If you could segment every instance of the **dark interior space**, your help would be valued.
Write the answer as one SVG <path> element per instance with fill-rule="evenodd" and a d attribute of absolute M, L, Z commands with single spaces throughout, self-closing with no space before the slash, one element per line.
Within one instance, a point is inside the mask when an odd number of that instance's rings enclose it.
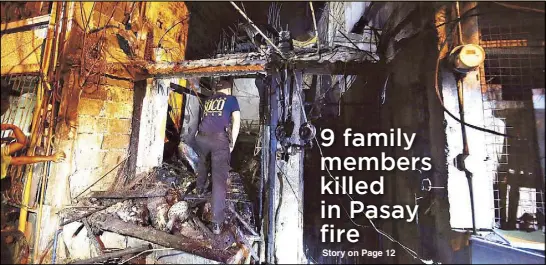
<path fill-rule="evenodd" d="M 545 34 L 544 30 L 545 18 L 538 13 L 516 12 L 503 6 L 489 3 L 480 3 L 479 8 L 482 15 L 479 16 L 480 37 L 483 45 L 492 46 L 484 63 L 484 68 L 488 84 L 502 86 L 502 100 L 531 100 L 531 89 L 544 87 L 544 46 Z M 544 2 L 520 2 L 525 6 L 544 9 Z M 514 48 L 508 48 L 508 43 L 516 41 L 521 42 Z"/>
<path fill-rule="evenodd" d="M 211 58 L 218 52 L 218 48 L 222 41 L 227 42 L 231 42 L 231 36 L 236 35 L 245 34 L 245 32 L 239 32 L 237 27 L 239 23 L 247 23 L 244 19 L 233 7 L 229 2 L 193 2 L 186 2 L 191 16 L 188 36 L 188 44 L 186 52 L 186 59 L 191 60 L 206 58 Z M 245 10 L 250 19 L 267 35 L 273 34 L 272 30 L 267 30 L 268 20 L 275 16 L 268 14 L 273 5 L 278 11 L 275 17 L 283 29 L 289 29 L 293 38 L 302 41 L 308 39 L 313 29 L 313 22 L 309 9 L 308 2 L 276 2 L 261 1 L 257 2 L 244 2 L 240 4 L 241 8 Z M 316 17 L 320 17 L 322 11 L 324 7 L 324 2 L 313 2 Z M 233 33 L 237 30 L 237 34 Z"/>

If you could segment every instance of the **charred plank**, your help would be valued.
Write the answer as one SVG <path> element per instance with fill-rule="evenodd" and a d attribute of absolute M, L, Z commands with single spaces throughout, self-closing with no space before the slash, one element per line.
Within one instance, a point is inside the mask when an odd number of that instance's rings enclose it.
<path fill-rule="evenodd" d="M 231 205 L 228 208 L 241 223 L 248 231 L 252 233 L 253 236 L 258 236 L 258 233 L 244 220 Z"/>
<path fill-rule="evenodd" d="M 163 190 L 153 191 L 146 191 L 142 192 L 138 191 L 126 192 L 94 192 L 89 196 L 87 197 L 93 198 L 97 198 L 120 199 L 143 198 L 162 197 L 166 195 L 166 189 L 161 189 Z"/>
<path fill-rule="evenodd" d="M 239 256 L 239 251 L 233 251 L 217 249 L 214 249 L 210 246 L 202 242 L 182 236 L 177 236 L 153 229 L 154 228 L 143 227 L 129 223 L 126 223 L 110 215 L 99 215 L 92 219 L 94 219 L 93 223 L 97 228 L 111 232 L 140 239 L 160 245 L 165 247 L 169 247 L 181 250 L 181 251 L 200 256 L 207 259 L 218 261 L 224 263 L 234 263 Z"/>

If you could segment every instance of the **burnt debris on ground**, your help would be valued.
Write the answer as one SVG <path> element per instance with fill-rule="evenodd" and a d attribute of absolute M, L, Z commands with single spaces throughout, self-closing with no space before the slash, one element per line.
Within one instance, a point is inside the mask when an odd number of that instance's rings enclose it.
<path fill-rule="evenodd" d="M 253 248 L 254 243 L 261 240 L 257 230 L 254 209 L 254 203 L 247 191 L 255 176 L 243 176 L 232 170 L 229 177 L 226 204 L 226 220 L 221 234 L 215 236 L 208 227 L 212 217 L 210 200 L 211 196 L 210 192 L 201 197 L 196 194 L 196 176 L 194 172 L 197 157 L 190 147 L 181 148 L 179 159 L 171 159 L 148 172 L 137 176 L 121 189 L 89 193 L 81 198 L 74 207 L 67 208 L 61 211 L 63 219 L 62 225 L 77 222 L 82 224 L 75 234 L 79 233 L 83 228 L 88 226 L 93 235 L 88 236 L 102 255 L 93 258 L 90 262 L 121 262 L 121 257 L 114 253 L 105 250 L 99 236 L 105 231 L 140 239 L 163 247 L 178 250 L 223 263 L 240 263 L 258 259 Z M 255 168 L 260 163 L 247 163 L 239 169 L 246 174 L 258 172 Z M 252 161 L 256 158 L 246 158 L 245 161 Z M 87 260 L 71 261 L 74 262 L 86 262 Z"/>

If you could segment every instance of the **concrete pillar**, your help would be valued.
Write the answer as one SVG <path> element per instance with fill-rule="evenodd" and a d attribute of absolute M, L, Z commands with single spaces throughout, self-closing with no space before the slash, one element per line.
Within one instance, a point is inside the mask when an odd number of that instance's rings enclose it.
<path fill-rule="evenodd" d="M 270 231 L 274 233 L 273 242 L 273 249 L 269 257 L 269 262 L 278 264 L 299 263 L 306 263 L 303 245 L 303 151 L 298 152 L 290 156 L 287 162 L 278 158 L 276 147 L 280 147 L 275 135 L 275 129 L 280 118 L 278 114 L 280 110 L 281 106 L 278 102 L 277 93 L 284 87 L 273 84 L 273 88 L 277 88 L 271 99 L 272 116 L 271 125 L 271 138 L 270 163 L 269 170 L 269 191 L 267 195 L 274 194 L 273 203 L 268 205 L 268 217 L 274 224 Z M 300 96 L 302 88 L 302 76 L 300 71 L 296 75 L 296 87 L 294 87 L 292 97 L 292 104 L 287 104 L 286 108 L 292 108 L 292 119 L 295 125 L 292 135 L 288 137 L 291 144 L 300 144 L 299 133 L 299 128 L 302 122 L 302 104 Z M 285 91 L 290 92 L 287 86 Z M 274 76 L 273 83 L 277 80 Z"/>
<path fill-rule="evenodd" d="M 546 170 L 545 165 L 545 127 L 544 123 L 545 117 L 545 104 L 544 89 L 533 89 L 533 104 L 536 123 L 537 134 L 537 138 L 539 151 L 540 162 L 543 174 Z"/>
<path fill-rule="evenodd" d="M 494 135 L 470 128 L 467 125 L 466 130 L 470 155 L 465 161 L 466 167 L 473 174 L 472 183 L 474 198 L 476 228 L 492 229 L 494 225 L 494 202 L 493 187 L 494 173 L 491 169 L 496 167 L 499 159 L 487 150 L 487 143 L 493 141 L 502 143 L 503 137 Z M 461 124 L 457 121 L 445 114 L 447 123 L 446 130 L 447 141 L 448 181 L 448 189 L 450 208 L 451 224 L 452 228 L 472 228 L 470 196 L 467 179 L 464 171 L 459 171 L 455 165 L 455 158 L 462 153 L 463 147 L 461 128 Z M 468 72 L 462 81 L 464 102 L 465 122 L 480 127 L 484 127 L 490 122 L 498 125 L 501 133 L 504 133 L 504 124 L 493 116 L 492 110 L 485 109 L 482 97 L 479 70 Z M 443 90 L 443 97 L 445 108 L 459 118 L 459 108 L 456 79 L 451 68 L 443 68 L 441 77 Z M 479 44 L 479 39 L 477 18 L 469 18 L 462 24 L 464 44 Z M 461 13 L 471 7 L 470 4 L 461 8 Z"/>
<path fill-rule="evenodd" d="M 136 165 L 136 174 L 142 173 L 147 171 L 154 167 L 161 165 L 163 158 L 163 154 L 168 103 L 168 98 L 170 79 L 156 79 L 158 80 L 147 79 L 146 94 L 144 98 L 140 122 L 138 148 L 138 153 Z"/>

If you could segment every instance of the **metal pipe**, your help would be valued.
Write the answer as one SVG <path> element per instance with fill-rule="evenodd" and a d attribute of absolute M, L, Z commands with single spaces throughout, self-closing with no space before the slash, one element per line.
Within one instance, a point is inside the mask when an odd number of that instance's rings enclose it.
<path fill-rule="evenodd" d="M 62 227 L 56 231 L 54 238 L 52 254 L 52 258 L 51 262 L 52 264 L 56 264 L 56 253 L 57 249 L 58 237 L 61 231 L 62 231 Z"/>
<path fill-rule="evenodd" d="M 53 31 L 59 10 L 59 2 L 53 2 L 52 7 L 52 11 L 49 23 L 48 30 L 44 52 L 42 56 L 41 75 L 41 82 L 39 82 L 36 96 L 37 100 L 33 116 L 32 125 L 30 146 L 27 155 L 33 157 L 37 140 L 37 127 L 40 114 L 40 110 L 42 103 L 44 91 L 44 81 L 43 79 L 46 75 L 45 71 L 49 68 L 50 55 L 52 47 L 52 41 L 54 33 Z M 25 234 L 28 212 L 28 203 L 30 199 L 30 193 L 32 177 L 32 167 L 29 167 L 28 173 L 25 182 L 21 209 L 20 212 L 18 229 Z"/>
<path fill-rule="evenodd" d="M 263 210 L 264 212 L 263 205 L 264 182 L 268 174 L 268 163 L 269 147 L 268 149 L 269 143 L 269 131 L 270 127 L 264 123 L 262 127 L 262 132 L 261 155 L 261 167 L 258 196 L 258 222 L 260 225 L 259 230 L 261 235 L 263 236 Z M 260 258 L 259 263 L 263 262 L 261 259 L 265 251 L 263 251 L 263 242 L 258 242 L 258 249 Z"/>
<path fill-rule="evenodd" d="M 47 179 L 48 172 L 46 172 L 47 165 L 42 168 L 41 181 L 40 180 L 41 186 L 39 208 L 38 212 L 35 238 L 34 251 L 34 261 L 38 257 L 39 251 L 39 241 L 41 237 L 41 226 L 42 222 L 43 206 L 45 199 L 45 193 L 46 189 L 45 189 L 48 178 Z M 51 111 L 48 131 L 48 135 L 46 147 L 46 154 L 51 154 L 51 146 L 54 116 L 53 114 L 55 101 L 52 95 L 50 96 L 52 103 L 52 107 Z M 44 116 L 46 116 L 48 107 L 47 104 L 44 110 Z"/>
<path fill-rule="evenodd" d="M 264 84 L 262 92 L 260 96 L 264 99 L 263 100 L 261 107 L 263 111 L 262 112 L 263 117 L 261 117 L 263 123 L 262 127 L 261 144 L 261 171 L 259 187 L 259 191 L 258 218 L 260 225 L 259 231 L 262 236 L 265 232 L 264 227 L 264 223 L 263 219 L 264 213 L 263 201 L 264 187 L 264 183 L 268 175 L 269 170 L 268 165 L 269 160 L 268 157 L 270 155 L 269 151 L 270 135 L 270 129 L 269 122 L 271 118 L 269 114 L 270 112 L 268 108 L 271 97 L 270 94 L 270 88 L 272 84 L 267 85 L 266 80 L 268 79 L 264 78 Z M 262 258 L 266 256 L 267 250 L 266 252 L 264 241 L 258 243 L 259 258 L 259 263 L 263 262 Z"/>
<path fill-rule="evenodd" d="M 51 86 L 50 86 L 49 82 L 54 78 L 53 75 L 56 69 L 56 67 L 58 56 L 57 57 L 59 50 L 62 36 L 63 29 L 65 24 L 66 16 L 66 9 L 67 3 L 63 2 L 60 8 L 60 12 L 56 19 L 55 27 L 55 31 L 52 48 L 51 49 L 51 58 L 49 63 L 48 68 L 44 69 L 45 73 L 44 77 L 44 81 L 47 85 L 48 90 L 52 90 Z"/>
<path fill-rule="evenodd" d="M 47 73 L 50 81 L 55 71 L 62 37 L 66 27 L 67 9 L 67 4 L 66 2 L 62 4 L 61 9 L 60 16 L 57 17 L 58 21 L 55 36 L 55 42 L 52 54 L 52 58 L 53 62 L 50 66 L 50 68 Z M 41 229 L 43 209 L 43 205 L 45 200 L 46 184 L 48 179 L 46 169 L 50 163 L 42 168 L 40 199 L 37 220 L 34 249 L 34 259 L 38 258 L 39 242 L 41 235 Z M 47 118 L 48 111 L 49 107 L 47 101 L 51 100 L 51 109 L 47 140 L 46 149 L 46 154 L 51 155 L 51 143 L 53 134 L 54 122 L 56 119 L 54 118 L 55 104 L 54 94 L 56 91 L 51 90 L 48 100 L 44 102 L 43 111 L 44 118 Z M 46 83 L 48 80 L 44 80 Z"/>

